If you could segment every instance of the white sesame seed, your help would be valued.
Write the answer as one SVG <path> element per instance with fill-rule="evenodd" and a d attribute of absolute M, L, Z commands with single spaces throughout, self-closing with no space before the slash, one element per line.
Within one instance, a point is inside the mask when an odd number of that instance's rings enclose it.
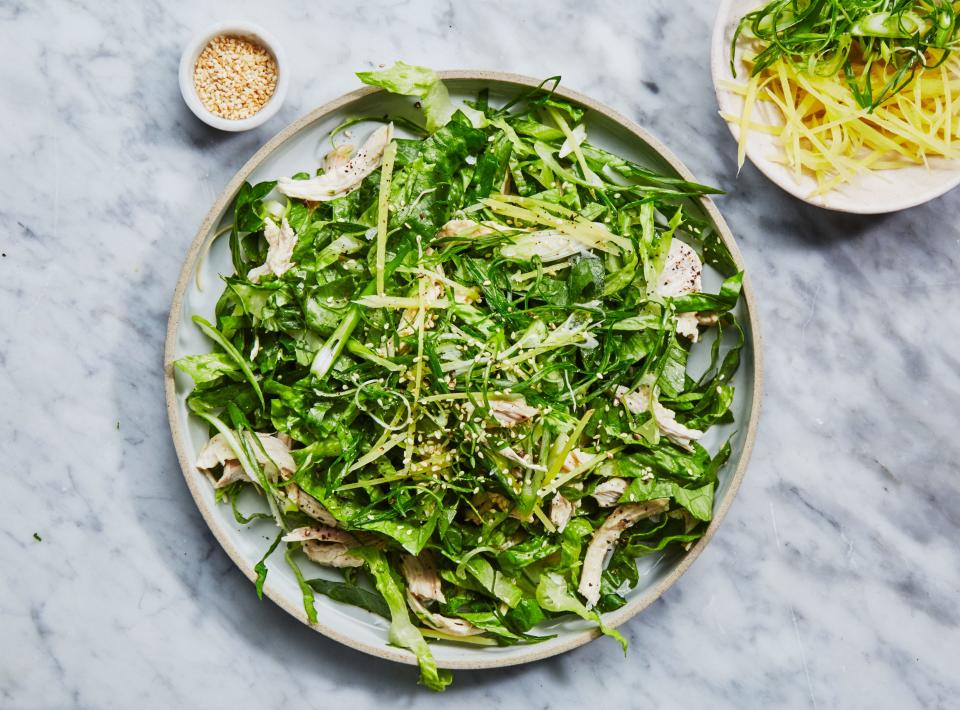
<path fill-rule="evenodd" d="M 198 98 L 206 109 L 219 116 L 233 120 L 248 118 L 262 109 L 272 96 L 276 87 L 278 74 L 276 61 L 267 49 L 249 40 L 237 36 L 222 35 L 212 39 L 199 55 L 195 64 L 193 79 Z"/>

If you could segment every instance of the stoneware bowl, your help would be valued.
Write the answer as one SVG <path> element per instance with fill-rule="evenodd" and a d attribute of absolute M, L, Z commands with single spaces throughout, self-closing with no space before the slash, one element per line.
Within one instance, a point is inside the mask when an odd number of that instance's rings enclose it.
<path fill-rule="evenodd" d="M 189 319 L 195 313 L 211 319 L 222 286 L 217 274 L 233 273 L 227 237 L 213 239 L 216 232 L 228 219 L 234 196 L 244 181 L 257 182 L 316 168 L 329 145 L 328 132 L 348 117 L 385 115 L 419 117 L 412 100 L 369 87 L 359 89 L 317 109 L 283 130 L 258 151 L 228 184 L 211 209 L 189 249 L 173 298 L 165 349 L 165 392 L 172 436 L 184 476 L 199 509 L 220 544 L 248 579 L 255 579 L 254 566 L 275 534 L 273 524 L 262 520 L 244 528 L 235 522 L 229 505 L 215 505 L 212 485 L 192 464 L 207 438 L 206 427 L 188 414 L 184 399 L 193 386 L 189 378 L 172 367 L 172 362 L 183 355 L 211 351 L 211 345 Z M 734 424 L 712 429 L 703 444 L 714 452 L 731 433 L 732 457 L 720 473 L 714 518 L 705 535 L 688 551 L 676 550 L 639 559 L 640 584 L 628 594 L 628 604 L 604 616 L 607 625 L 618 626 L 652 603 L 681 576 L 709 542 L 729 508 L 743 476 L 755 436 L 761 393 L 761 349 L 752 290 L 747 279 L 737 313 L 746 335 L 741 367 L 735 378 Z M 531 646 L 481 647 L 438 642 L 432 644 L 439 666 L 450 668 L 481 668 L 514 665 L 548 657 L 582 645 L 599 635 L 591 624 L 572 618 L 543 628 L 557 638 Z M 591 142 L 672 175 L 692 180 L 692 174 L 658 141 L 633 122 L 582 95 L 561 89 L 558 95 L 588 108 L 587 125 Z M 317 595 L 317 631 L 346 645 L 383 658 L 414 664 L 414 655 L 387 645 L 387 621 L 370 613 Z M 538 80 L 518 75 L 473 71 L 442 72 L 454 100 L 476 96 L 479 89 L 489 87 L 491 103 L 503 102 L 538 85 Z M 265 594 L 289 613 L 308 624 L 294 577 L 277 553 L 270 561 Z M 742 259 L 729 229 L 710 199 L 692 201 L 689 207 L 713 223 L 742 269 Z M 308 578 L 320 576 L 335 579 L 339 573 L 303 561 Z M 704 276 L 704 289 L 715 292 L 723 279 L 708 268 Z M 709 348 L 705 346 L 691 358 L 691 368 L 706 368 Z M 373 125 L 352 127 L 359 141 Z M 256 503 L 254 493 L 241 505 L 248 510 Z"/>
<path fill-rule="evenodd" d="M 286 95 L 289 82 L 289 67 L 282 47 L 272 34 L 255 24 L 246 22 L 226 22 L 216 24 L 197 34 L 188 42 L 181 57 L 178 76 L 181 93 L 186 104 L 198 118 L 212 127 L 229 132 L 240 132 L 258 127 L 275 115 L 282 105 Z M 229 35 L 242 37 L 262 46 L 271 53 L 277 65 L 277 83 L 273 94 L 267 102 L 256 114 L 244 119 L 227 119 L 213 113 L 204 106 L 197 94 L 193 79 L 194 66 L 201 52 L 212 39 L 221 35 Z"/>
<path fill-rule="evenodd" d="M 960 184 L 960 162 L 943 159 L 931 159 L 928 167 L 914 166 L 895 170 L 873 171 L 861 175 L 821 196 L 811 196 L 816 187 L 815 179 L 805 174 L 798 182 L 790 168 L 771 159 L 783 153 L 775 136 L 753 131 L 748 136 L 746 154 L 750 161 L 770 179 L 787 192 L 813 205 L 846 213 L 875 214 L 894 212 L 921 204 L 936 198 Z M 711 52 L 712 76 L 720 111 L 739 117 L 744 98 L 723 88 L 723 82 L 735 81 L 730 66 L 730 46 L 739 18 L 763 4 L 761 0 L 722 0 L 714 23 Z M 754 110 L 761 122 L 779 123 L 776 108 L 763 102 L 756 102 Z M 736 68 L 739 80 L 749 75 L 740 62 L 739 50 Z M 739 126 L 727 123 L 734 138 L 739 141 Z M 746 46 L 747 41 L 740 38 L 738 48 Z"/>

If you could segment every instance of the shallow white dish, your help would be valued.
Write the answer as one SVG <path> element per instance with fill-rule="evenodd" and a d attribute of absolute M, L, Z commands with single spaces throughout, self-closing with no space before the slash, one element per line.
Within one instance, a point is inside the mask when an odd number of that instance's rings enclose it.
<path fill-rule="evenodd" d="M 172 362 L 183 355 L 210 351 L 211 345 L 189 320 L 194 313 L 210 318 L 221 290 L 218 274 L 233 272 L 226 238 L 215 241 L 205 257 L 211 238 L 228 213 L 236 193 L 245 180 L 255 182 L 315 169 L 329 147 L 328 132 L 348 117 L 394 115 L 418 118 L 412 100 L 367 87 L 335 100 L 289 126 L 259 150 L 226 187 L 208 215 L 189 250 L 173 297 L 165 350 L 165 392 L 172 435 L 184 476 L 203 516 L 221 545 L 248 578 L 255 579 L 254 566 L 276 531 L 272 523 L 261 521 L 245 528 L 236 524 L 229 505 L 215 505 L 212 485 L 192 464 L 207 437 L 206 428 L 188 414 L 184 399 L 193 386 L 188 377 L 172 367 Z M 641 583 L 628 594 L 628 604 L 604 617 L 607 624 L 616 627 L 649 605 L 679 578 L 708 543 L 730 506 L 746 469 L 759 415 L 761 384 L 761 350 L 750 280 L 744 280 L 744 296 L 735 311 L 747 335 L 740 368 L 733 382 L 737 389 L 733 407 L 736 423 L 713 428 L 703 443 L 713 452 L 732 433 L 732 456 L 720 474 L 714 518 L 704 537 L 686 553 L 674 551 L 640 559 Z M 556 638 L 533 646 L 473 647 L 440 642 L 431 643 L 439 666 L 449 668 L 484 668 L 519 664 L 555 655 L 587 642 L 599 635 L 591 624 L 577 619 L 549 625 Z M 669 174 L 694 178 L 661 144 L 633 122 L 577 93 L 561 90 L 557 94 L 589 108 L 587 123 L 591 142 Z M 331 638 L 368 653 L 404 663 L 416 663 L 413 654 L 387 645 L 387 622 L 371 613 L 316 595 L 319 623 L 312 627 Z M 479 89 L 489 87 L 491 103 L 503 102 L 540 83 L 536 79 L 515 75 L 471 71 L 441 72 L 455 100 L 475 97 Z M 307 624 L 297 583 L 279 554 L 270 560 L 265 594 L 291 614 Z M 731 233 L 711 200 L 700 200 L 691 206 L 713 222 L 741 269 L 743 263 Z M 339 573 L 305 562 L 305 575 L 335 579 Z M 704 275 L 704 289 L 715 292 L 723 279 L 708 267 Z M 706 345 L 691 360 L 691 368 L 705 367 L 709 354 Z M 352 130 L 360 140 L 368 128 L 356 126 Z M 198 272 L 204 289 L 197 287 Z"/>
<path fill-rule="evenodd" d="M 181 93 L 186 104 L 198 118 L 212 127 L 229 132 L 240 132 L 258 127 L 274 116 L 283 104 L 289 84 L 289 68 L 283 48 L 275 37 L 260 26 L 247 22 L 223 22 L 212 26 L 192 37 L 186 46 L 180 60 L 178 76 Z M 198 96 L 193 79 L 194 68 L 199 55 L 211 40 L 219 35 L 231 35 L 245 38 L 262 46 L 271 53 L 277 65 L 277 82 L 274 92 L 268 101 L 256 114 L 244 119 L 228 119 L 214 114 L 205 107 Z"/>
<path fill-rule="evenodd" d="M 782 152 L 776 136 L 751 131 L 747 141 L 747 156 L 755 166 L 782 189 L 804 201 L 816 206 L 847 213 L 876 214 L 894 212 L 928 202 L 960 184 L 960 161 L 931 160 L 929 167 L 920 166 L 865 173 L 821 196 L 810 197 L 816 187 L 815 179 L 805 174 L 798 182 L 789 167 L 770 159 Z M 730 45 L 740 18 L 763 4 L 762 0 L 721 0 L 713 28 L 711 55 L 711 72 L 720 110 L 731 115 L 741 115 L 743 98 L 722 88 L 722 82 L 735 80 L 730 69 Z M 774 123 L 777 118 L 775 108 L 758 101 L 754 109 L 765 122 Z M 727 123 L 735 139 L 739 141 L 739 126 Z M 738 52 L 737 74 L 742 81 L 747 73 L 740 65 Z"/>

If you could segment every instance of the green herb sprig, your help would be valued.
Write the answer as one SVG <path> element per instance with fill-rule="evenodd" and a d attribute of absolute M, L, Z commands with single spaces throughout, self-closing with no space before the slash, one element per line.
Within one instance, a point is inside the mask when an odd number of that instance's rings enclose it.
<path fill-rule="evenodd" d="M 934 68 L 946 61 L 957 44 L 960 22 L 956 4 L 948 0 L 773 0 L 741 18 L 731 43 L 731 70 L 736 77 L 735 58 L 738 38 L 745 32 L 757 39 L 762 47 L 753 60 L 752 75 L 758 75 L 779 60 L 787 61 L 795 70 L 818 76 L 834 76 L 841 73 L 861 107 L 872 110 L 910 84 L 919 70 Z M 881 68 L 882 82 L 877 86 L 875 68 Z"/>

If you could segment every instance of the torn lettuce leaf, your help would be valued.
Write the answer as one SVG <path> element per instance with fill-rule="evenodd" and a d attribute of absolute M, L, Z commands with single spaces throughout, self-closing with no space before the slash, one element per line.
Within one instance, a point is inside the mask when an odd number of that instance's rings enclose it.
<path fill-rule="evenodd" d="M 468 106 L 455 107 L 444 84 L 435 71 L 426 67 L 410 65 L 398 60 L 392 67 L 376 71 L 358 72 L 357 76 L 363 83 L 382 88 L 390 92 L 419 98 L 426 121 L 426 130 L 432 133 L 449 122 L 454 113 L 459 110 L 465 114 L 475 128 L 481 128 L 487 125 L 487 121 L 483 113 Z"/>
<path fill-rule="evenodd" d="M 594 610 L 588 610 L 584 604 L 571 592 L 564 577 L 556 572 L 549 572 L 541 575 L 536 591 L 536 599 L 544 609 L 555 612 L 570 612 L 586 620 L 595 622 L 602 633 L 613 638 L 619 642 L 625 655 L 628 647 L 626 639 L 615 629 L 607 627 L 604 623 L 600 614 Z"/>
<path fill-rule="evenodd" d="M 409 650 L 416 655 L 420 669 L 420 682 L 431 690 L 443 691 L 453 678 L 449 671 L 438 669 L 428 643 L 410 619 L 410 615 L 404 595 L 403 585 L 395 575 L 382 552 L 372 547 L 357 548 L 354 553 L 364 560 L 380 594 L 386 603 L 391 617 L 389 635 L 390 643 Z"/>

